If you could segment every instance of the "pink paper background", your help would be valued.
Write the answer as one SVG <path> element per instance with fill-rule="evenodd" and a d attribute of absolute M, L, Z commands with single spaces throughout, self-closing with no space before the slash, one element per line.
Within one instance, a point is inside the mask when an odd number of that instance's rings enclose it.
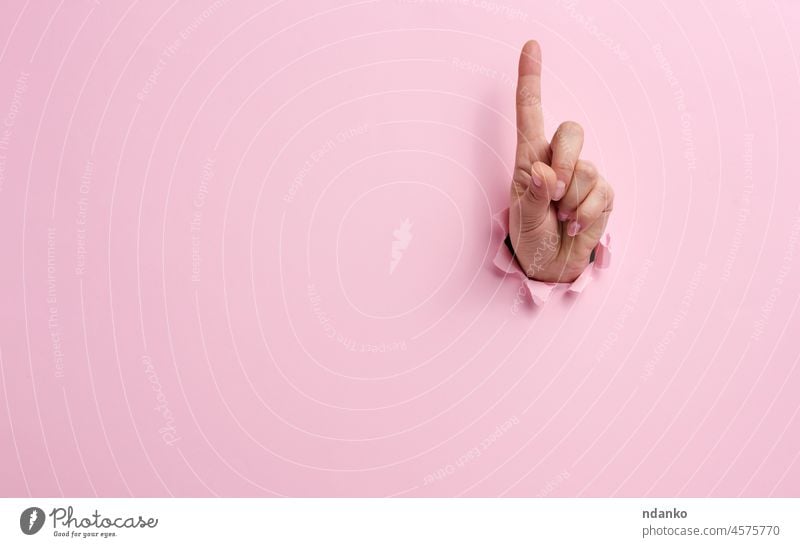
<path fill-rule="evenodd" d="M 0 496 L 68 496 L 795 496 L 800 494 L 800 378 L 798 345 L 800 278 L 800 68 L 800 4 L 788 1 L 634 2 L 472 0 L 120 2 L 56 2 L 12 0 L 0 7 Z M 566 118 L 582 123 L 588 136 L 583 156 L 594 161 L 616 188 L 612 265 L 578 297 L 560 296 L 539 310 L 517 297 L 518 283 L 499 274 L 490 263 L 503 235 L 493 228 L 491 215 L 506 206 L 514 142 L 513 89 L 518 50 L 529 37 L 539 39 L 544 53 L 544 104 L 548 133 Z"/>

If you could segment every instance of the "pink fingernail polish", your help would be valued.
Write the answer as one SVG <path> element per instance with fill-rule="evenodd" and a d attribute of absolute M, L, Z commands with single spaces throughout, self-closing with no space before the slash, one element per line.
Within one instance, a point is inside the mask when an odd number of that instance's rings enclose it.
<path fill-rule="evenodd" d="M 555 201 L 560 200 L 564 196 L 565 192 L 566 184 L 562 181 L 557 181 L 555 192 L 552 199 Z"/>
<path fill-rule="evenodd" d="M 577 221 L 573 221 L 569 224 L 568 228 L 568 232 L 567 230 L 569 236 L 575 236 L 580 230 L 581 226 Z"/>
<path fill-rule="evenodd" d="M 535 186 L 540 187 L 542 186 L 542 180 L 535 174 L 537 173 L 532 173 L 532 181 Z"/>
<path fill-rule="evenodd" d="M 566 221 L 569 217 L 569 213 L 559 210 L 557 214 L 558 220 L 564 222 L 562 221 Z"/>

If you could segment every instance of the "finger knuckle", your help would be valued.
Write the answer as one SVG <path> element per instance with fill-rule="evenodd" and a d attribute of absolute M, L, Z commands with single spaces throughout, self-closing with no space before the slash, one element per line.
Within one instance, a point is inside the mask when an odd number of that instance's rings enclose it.
<path fill-rule="evenodd" d="M 512 180 L 518 182 L 527 184 L 531 178 L 531 172 L 530 167 L 528 167 L 517 164 L 514 169 L 512 176 Z"/>
<path fill-rule="evenodd" d="M 559 131 L 567 134 L 574 135 L 583 135 L 583 128 L 579 123 L 569 120 L 562 123 L 559 127 Z"/>
<path fill-rule="evenodd" d="M 580 151 L 580 143 L 573 139 L 567 139 L 563 138 L 555 140 L 555 146 L 559 156 L 565 157 L 577 157 Z"/>
<path fill-rule="evenodd" d="M 535 91 L 529 87 L 525 85 L 518 87 L 517 94 L 517 105 L 522 107 L 539 106 L 540 104 L 540 100 Z"/>
<path fill-rule="evenodd" d="M 601 204 L 600 211 L 605 212 L 611 211 L 613 208 L 614 192 L 611 186 L 604 181 L 598 185 L 597 190 L 599 196 L 599 200 Z"/>
<path fill-rule="evenodd" d="M 524 199 L 529 203 L 534 204 L 539 202 L 540 200 L 534 187 L 531 185 L 524 194 Z"/>
<path fill-rule="evenodd" d="M 575 168 L 576 174 L 582 178 L 589 180 L 594 180 L 598 178 L 599 172 L 594 164 L 586 160 L 579 160 L 577 163 Z"/>
<path fill-rule="evenodd" d="M 566 159 L 560 159 L 553 162 L 552 168 L 558 171 L 572 172 L 575 167 L 573 163 Z"/>
<path fill-rule="evenodd" d="M 527 140 L 524 135 L 520 132 L 518 134 L 519 138 L 519 142 L 516 149 L 515 158 L 515 166 L 520 167 L 529 168 L 532 162 L 530 158 L 529 147 L 523 145 L 527 143 Z"/>
<path fill-rule="evenodd" d="M 615 193 L 613 189 L 610 185 L 606 184 L 606 198 L 605 202 L 606 206 L 605 210 L 610 210 L 613 208 L 613 204 L 615 196 Z"/>

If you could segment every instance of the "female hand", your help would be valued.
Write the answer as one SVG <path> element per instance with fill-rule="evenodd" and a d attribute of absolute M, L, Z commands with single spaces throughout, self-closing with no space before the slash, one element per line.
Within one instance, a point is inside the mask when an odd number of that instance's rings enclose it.
<path fill-rule="evenodd" d="M 583 129 L 578 123 L 567 121 L 559 126 L 550 142 L 545 138 L 541 103 L 541 51 L 537 41 L 529 41 L 524 46 L 520 57 L 516 98 L 517 146 L 511 189 L 509 216 L 510 240 L 517 260 L 529 278 L 549 282 L 570 282 L 576 279 L 589 263 L 591 255 L 602 235 L 613 206 L 614 193 L 611 187 L 590 162 L 579 158 L 583 142 Z"/>

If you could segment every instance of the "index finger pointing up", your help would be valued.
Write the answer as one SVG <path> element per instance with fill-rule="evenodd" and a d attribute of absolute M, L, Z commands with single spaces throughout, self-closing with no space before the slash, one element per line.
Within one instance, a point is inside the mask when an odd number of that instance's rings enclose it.
<path fill-rule="evenodd" d="M 539 44 L 534 40 L 530 40 L 524 45 L 519 59 L 518 80 L 516 94 L 516 111 L 518 143 L 524 143 L 533 144 L 546 139 L 544 132 L 543 117 L 541 105 L 541 50 Z"/>

